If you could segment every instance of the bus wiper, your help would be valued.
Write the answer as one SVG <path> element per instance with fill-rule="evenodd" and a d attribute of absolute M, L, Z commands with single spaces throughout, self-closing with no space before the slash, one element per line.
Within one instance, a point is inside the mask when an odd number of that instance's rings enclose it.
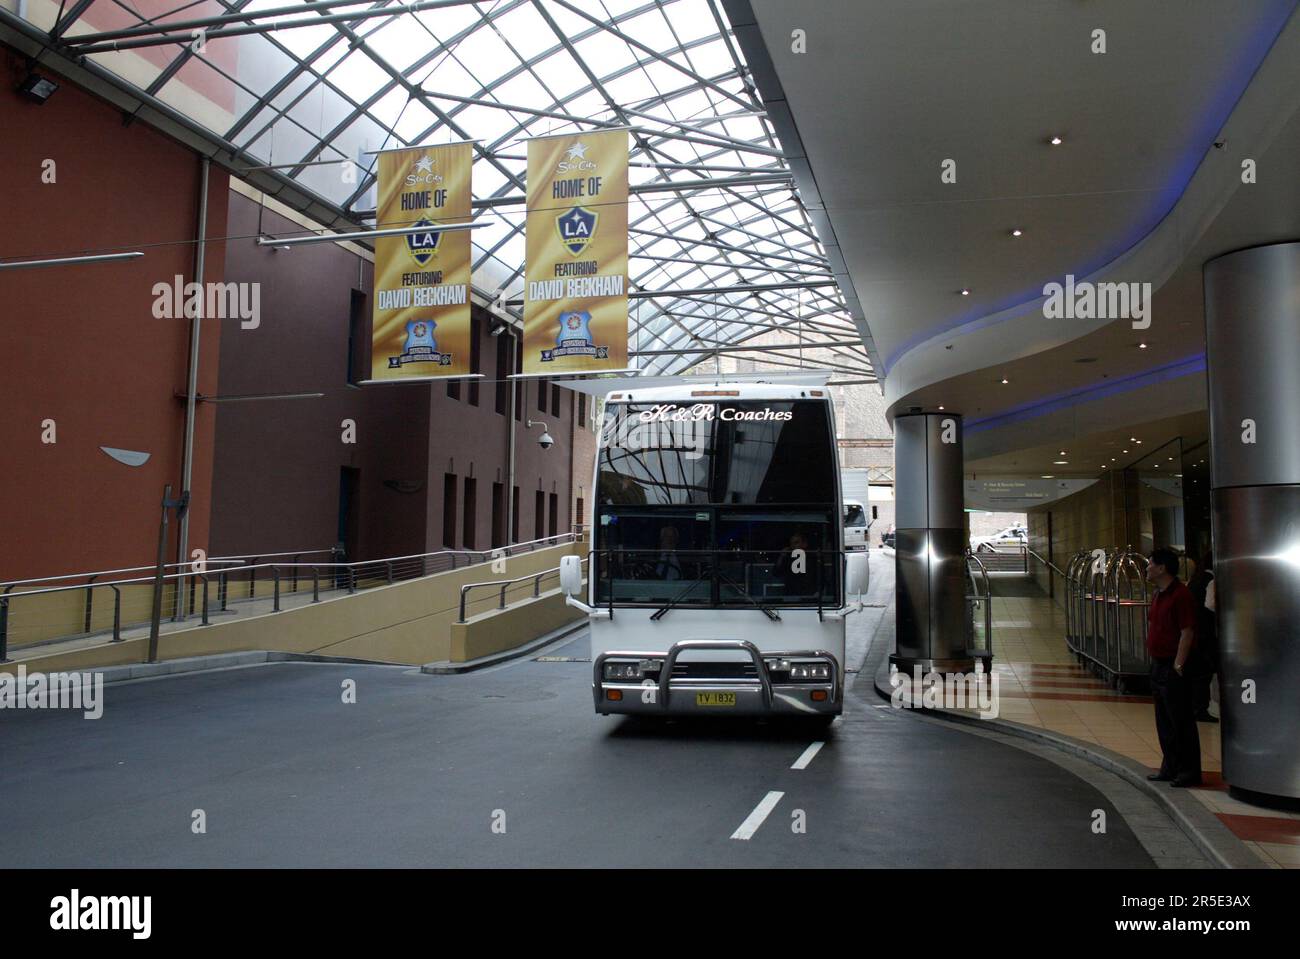
<path fill-rule="evenodd" d="M 760 603 L 751 596 L 745 590 L 743 586 L 730 579 L 720 572 L 717 575 L 721 581 L 732 587 L 750 603 L 758 608 L 772 621 L 780 622 L 781 618 L 776 611 Z"/>
<path fill-rule="evenodd" d="M 657 621 L 695 589 L 703 580 L 698 578 L 686 589 L 682 591 L 666 605 L 658 610 L 650 617 L 651 621 Z"/>

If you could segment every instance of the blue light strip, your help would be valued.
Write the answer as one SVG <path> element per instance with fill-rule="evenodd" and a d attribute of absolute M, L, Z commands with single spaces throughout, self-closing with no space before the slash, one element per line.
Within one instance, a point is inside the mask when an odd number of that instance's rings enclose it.
<path fill-rule="evenodd" d="M 968 434 L 984 431 L 1036 418 L 1049 413 L 1131 391 L 1155 384 L 1206 371 L 1206 355 L 1201 353 L 1154 369 L 1097 384 L 1018 406 L 991 416 L 965 421 L 964 432 Z"/>
<path fill-rule="evenodd" d="M 1048 277 L 1043 282 L 1062 281 L 1068 272 L 1080 280 L 1092 275 L 1142 242 L 1176 206 L 1207 153 L 1208 145 L 1225 124 L 1298 4 L 1300 0 L 1273 0 L 1271 7 L 1259 15 L 1255 28 L 1223 82 L 1204 102 L 1182 157 L 1170 174 L 1169 182 L 1155 192 L 1148 209 L 1138 218 L 1134 228 L 1094 256 L 1055 277 Z M 886 376 L 904 355 L 932 340 L 953 335 L 965 335 L 1005 321 L 1013 317 L 994 318 L 1000 313 L 1018 307 L 1027 308 L 1044 295 L 1041 284 L 1022 288 L 991 303 L 967 309 L 944 324 L 919 331 L 898 344 L 884 360 L 883 372 Z"/>

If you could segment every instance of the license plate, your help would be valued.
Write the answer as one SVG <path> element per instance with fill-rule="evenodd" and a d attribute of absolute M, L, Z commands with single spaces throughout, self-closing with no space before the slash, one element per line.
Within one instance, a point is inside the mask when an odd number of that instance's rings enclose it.
<path fill-rule="evenodd" d="M 736 705 L 736 698 L 735 693 L 729 692 L 696 692 L 696 706 L 710 706 L 731 707 Z"/>

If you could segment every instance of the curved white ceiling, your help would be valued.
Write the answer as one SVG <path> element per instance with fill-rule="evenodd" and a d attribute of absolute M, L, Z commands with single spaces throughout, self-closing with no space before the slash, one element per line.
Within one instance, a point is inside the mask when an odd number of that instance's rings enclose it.
<path fill-rule="evenodd" d="M 1112 2 L 981 3 L 831 0 L 810 23 L 806 5 L 777 0 L 751 2 L 883 366 L 887 399 L 896 404 L 931 384 L 1059 346 L 1106 326 L 1106 321 L 1046 321 L 1040 307 L 1043 284 L 1073 274 L 1164 284 L 1239 186 L 1240 156 L 1259 156 L 1300 104 L 1300 23 L 1288 26 L 1295 0 L 1236 3 L 1190 0 L 1177 6 Z M 790 52 L 794 29 L 807 30 L 808 53 Z M 941 162 L 957 160 L 957 183 L 940 182 Z M 1091 52 L 1095 29 L 1105 29 L 1107 53 Z M 1053 133 L 1064 138 L 1060 147 L 1046 143 Z M 1223 151 L 1211 144 L 1227 134 Z"/>

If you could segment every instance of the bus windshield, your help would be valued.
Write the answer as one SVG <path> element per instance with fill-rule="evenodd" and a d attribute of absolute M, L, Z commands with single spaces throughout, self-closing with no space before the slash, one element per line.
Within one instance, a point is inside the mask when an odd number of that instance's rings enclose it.
<path fill-rule="evenodd" d="M 801 400 L 739 401 L 734 402 L 633 404 L 608 407 L 602 433 L 598 482 L 597 553 L 597 596 L 600 601 L 632 605 L 726 606 L 731 605 L 791 606 L 838 605 L 840 516 L 837 501 L 836 455 L 827 402 Z"/>

